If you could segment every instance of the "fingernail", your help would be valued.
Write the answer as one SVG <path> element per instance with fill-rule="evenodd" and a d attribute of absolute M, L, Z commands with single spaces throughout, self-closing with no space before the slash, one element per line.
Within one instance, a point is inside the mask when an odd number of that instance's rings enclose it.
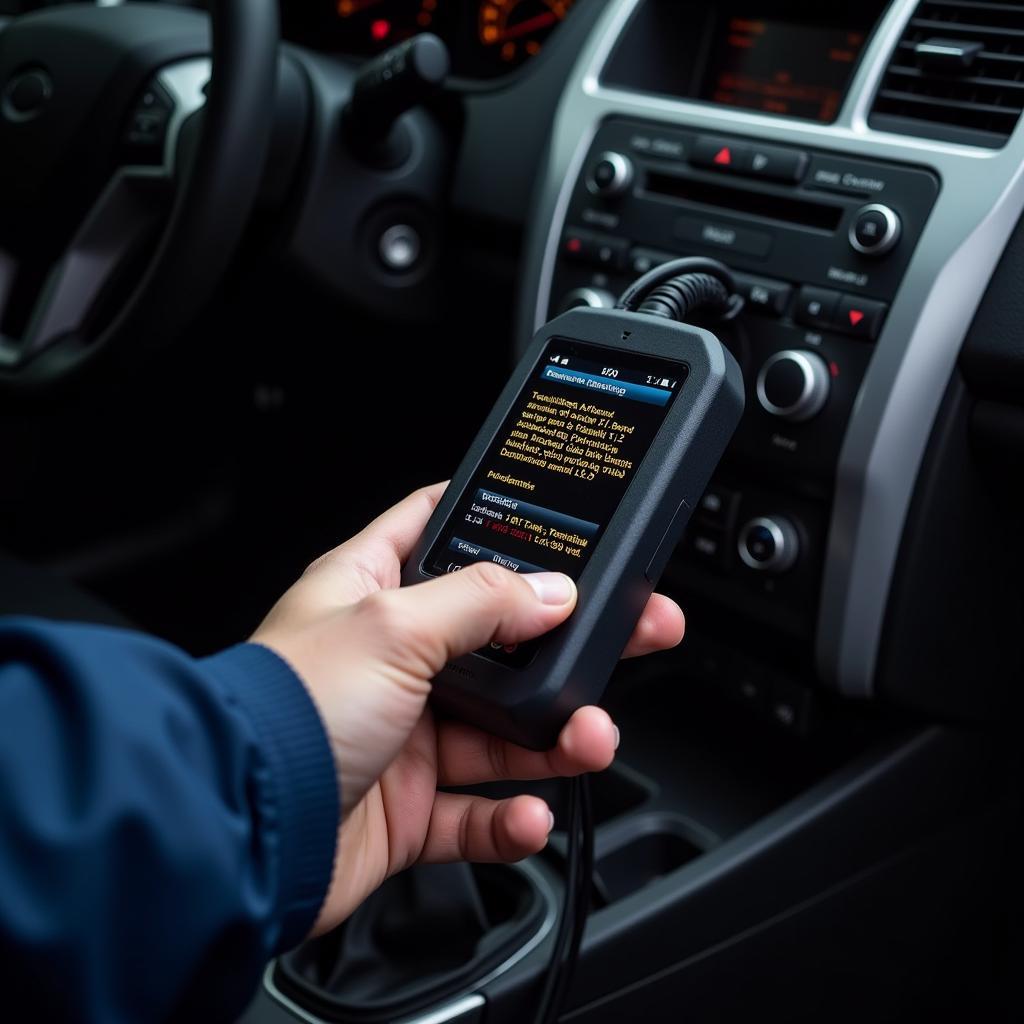
<path fill-rule="evenodd" d="M 559 606 L 567 604 L 573 599 L 575 588 L 573 581 L 566 575 L 559 573 L 535 573 L 522 576 L 535 592 L 538 598 L 544 605 Z"/>
<path fill-rule="evenodd" d="M 549 809 L 548 814 L 549 820 L 548 831 L 549 835 L 551 831 L 553 831 L 555 824 L 555 816 L 553 812 Z"/>
<path fill-rule="evenodd" d="M 614 749 L 618 750 L 621 740 L 621 735 L 619 727 L 613 725 L 614 733 Z"/>

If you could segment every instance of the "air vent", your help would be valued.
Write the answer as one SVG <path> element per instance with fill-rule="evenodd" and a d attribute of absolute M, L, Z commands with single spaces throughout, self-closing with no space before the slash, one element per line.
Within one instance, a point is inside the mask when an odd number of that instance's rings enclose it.
<path fill-rule="evenodd" d="M 991 0 L 921 0 L 889 64 L 871 114 L 871 127 L 900 133 L 997 148 L 1003 145 L 1012 133 L 1024 109 L 1024 2 Z"/>

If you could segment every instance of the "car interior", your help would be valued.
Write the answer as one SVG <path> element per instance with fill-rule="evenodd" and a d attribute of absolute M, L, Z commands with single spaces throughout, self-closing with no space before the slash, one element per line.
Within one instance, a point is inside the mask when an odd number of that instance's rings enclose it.
<path fill-rule="evenodd" d="M 597 830 L 590 912 L 563 1019 L 581 1022 L 1024 1020 L 1020 693 L 1024 678 L 1024 567 L 1019 540 L 1024 450 L 1024 3 L 1004 0 L 173 0 L 155 2 L 0 0 L 0 612 L 141 628 L 200 656 L 244 640 L 305 566 L 415 488 L 449 478 L 535 332 L 561 311 L 611 308 L 635 278 L 678 256 L 715 257 L 733 270 L 747 304 L 732 322 L 706 322 L 739 361 L 747 390 L 745 415 L 660 584 L 688 616 L 685 643 L 668 653 L 621 664 L 605 699 L 623 733 L 617 764 L 591 781 Z M 548 783 L 503 788 L 542 794 L 557 811 L 549 848 L 519 865 L 421 866 L 388 882 L 340 928 L 271 962 L 244 1021 L 498 1023 L 529 1020 L 546 972 L 567 871 L 563 789 Z"/>

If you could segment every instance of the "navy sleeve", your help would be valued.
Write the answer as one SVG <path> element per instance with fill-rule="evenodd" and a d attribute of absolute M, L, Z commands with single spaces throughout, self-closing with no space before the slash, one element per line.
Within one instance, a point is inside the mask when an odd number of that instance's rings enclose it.
<path fill-rule="evenodd" d="M 300 941 L 313 925 L 331 878 L 340 805 L 334 762 L 321 721 L 299 678 L 274 653 L 256 645 L 242 645 L 206 660 L 195 660 L 163 642 L 121 630 L 0 619 L 0 1000 L 21 1019 L 121 1022 L 231 1020 L 244 1009 L 270 956 Z"/>

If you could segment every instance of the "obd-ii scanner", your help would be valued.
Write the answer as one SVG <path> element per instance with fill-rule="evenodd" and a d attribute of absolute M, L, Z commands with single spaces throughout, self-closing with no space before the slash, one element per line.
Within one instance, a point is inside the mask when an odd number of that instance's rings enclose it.
<path fill-rule="evenodd" d="M 563 313 L 538 332 L 454 476 L 403 573 L 404 586 L 487 560 L 517 572 L 561 571 L 576 580 L 579 602 L 569 621 L 541 639 L 514 647 L 493 646 L 450 662 L 434 681 L 433 702 L 444 712 L 529 748 L 548 750 L 575 709 L 599 700 L 627 641 L 738 424 L 744 406 L 743 379 L 735 359 L 710 331 L 681 322 L 699 310 L 733 317 L 741 306 L 729 269 L 714 260 L 686 259 L 667 263 L 635 282 L 614 310 L 578 309 Z"/>

